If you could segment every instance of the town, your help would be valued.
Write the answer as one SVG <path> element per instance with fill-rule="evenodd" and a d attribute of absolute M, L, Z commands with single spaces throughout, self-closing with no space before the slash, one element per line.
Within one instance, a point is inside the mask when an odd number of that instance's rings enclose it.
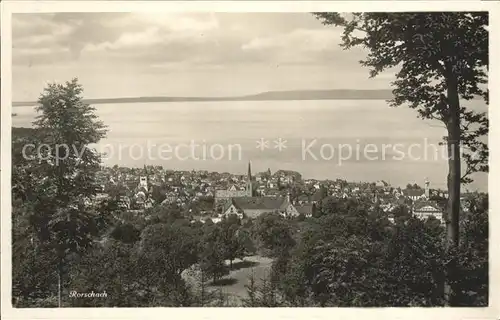
<path fill-rule="evenodd" d="M 270 169 L 253 175 L 250 162 L 247 175 L 201 171 L 177 171 L 165 169 L 161 166 L 146 166 L 142 168 L 110 167 L 102 167 L 97 176 L 100 187 L 99 192 L 93 199 L 89 199 L 88 204 L 96 204 L 105 199 L 115 200 L 122 211 L 128 211 L 140 214 L 146 210 L 157 206 L 176 205 L 187 216 L 202 222 L 210 219 L 215 223 L 221 221 L 222 217 L 235 214 L 240 218 L 254 218 L 263 213 L 278 213 L 286 217 L 313 217 L 321 201 L 328 197 L 347 199 L 352 198 L 356 199 L 367 198 L 371 199 L 373 207 L 378 206 L 387 216 L 390 221 L 394 221 L 393 211 L 402 205 L 415 216 L 422 219 L 432 216 L 444 223 L 443 213 L 448 192 L 431 188 L 428 180 L 424 179 L 424 186 L 409 183 L 406 188 L 394 187 L 384 181 L 370 182 L 348 182 L 342 179 L 330 180 L 302 179 L 299 172 L 280 170 L 272 173 Z M 462 195 L 463 208 L 467 208 L 468 193 Z"/>

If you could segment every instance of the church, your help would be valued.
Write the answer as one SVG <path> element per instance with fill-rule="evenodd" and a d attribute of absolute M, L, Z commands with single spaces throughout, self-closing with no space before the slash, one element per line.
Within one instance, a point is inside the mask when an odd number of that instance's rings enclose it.
<path fill-rule="evenodd" d="M 248 170 L 247 177 L 246 186 L 245 190 L 238 190 L 233 186 L 227 190 L 215 190 L 215 204 L 216 206 L 222 203 L 230 202 L 232 198 L 247 197 L 252 197 L 253 195 L 252 177 L 251 170 L 251 164 L 249 161 L 248 166 Z"/>
<path fill-rule="evenodd" d="M 153 185 L 149 185 L 149 175 L 147 170 L 145 166 L 144 170 L 147 176 L 140 176 L 139 182 L 137 186 L 134 191 L 134 198 L 136 207 L 143 209 L 153 207 L 154 201 L 151 196 L 153 189 Z"/>
<path fill-rule="evenodd" d="M 216 208 L 220 206 L 220 216 L 226 216 L 230 214 L 235 214 L 241 219 L 245 217 L 248 218 L 255 218 L 264 213 L 277 213 L 286 217 L 298 216 L 299 213 L 290 200 L 290 196 L 273 198 L 267 197 L 253 197 L 253 181 L 251 171 L 251 164 L 249 163 L 245 190 L 235 190 L 233 187 L 228 190 L 216 190 L 215 195 L 215 200 Z"/>

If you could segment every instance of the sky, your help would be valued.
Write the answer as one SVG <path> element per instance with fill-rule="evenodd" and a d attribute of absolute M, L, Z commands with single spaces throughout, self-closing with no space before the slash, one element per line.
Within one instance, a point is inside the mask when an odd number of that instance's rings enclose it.
<path fill-rule="evenodd" d="M 387 89 L 394 76 L 390 72 L 369 80 L 368 70 L 358 64 L 367 54 L 360 47 L 345 51 L 339 46 L 342 29 L 323 25 L 310 13 L 207 13 L 73 13 L 13 14 L 13 101 L 35 101 L 47 82 L 62 82 L 78 77 L 84 88 L 86 98 L 101 98 L 151 96 L 226 96 L 248 94 L 277 90 L 340 89 Z"/>

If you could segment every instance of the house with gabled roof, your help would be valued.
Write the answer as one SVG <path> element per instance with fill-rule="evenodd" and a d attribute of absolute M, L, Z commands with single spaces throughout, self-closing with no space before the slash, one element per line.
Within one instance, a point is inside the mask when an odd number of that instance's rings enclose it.
<path fill-rule="evenodd" d="M 296 198 L 296 202 L 301 205 L 302 204 L 308 203 L 312 200 L 311 199 L 310 195 L 303 193 Z"/>
<path fill-rule="evenodd" d="M 297 205 L 296 204 L 295 208 L 299 214 L 300 215 L 301 214 L 306 217 L 312 217 L 315 213 L 316 209 L 316 205 L 313 203 L 303 203 L 305 204 Z"/>
<path fill-rule="evenodd" d="M 441 221 L 441 223 L 444 223 L 443 212 L 443 211 L 437 203 L 437 202 L 433 201 L 429 201 L 425 200 L 426 201 L 418 201 L 414 203 L 412 210 L 414 216 L 420 219 L 426 219 L 432 216 Z"/>
<path fill-rule="evenodd" d="M 264 213 L 278 213 L 286 217 L 298 216 L 299 213 L 291 202 L 289 196 L 285 197 L 278 197 L 274 198 L 270 197 L 243 197 L 233 198 L 224 209 L 224 214 L 237 214 L 242 217 L 251 218 L 255 218 Z"/>

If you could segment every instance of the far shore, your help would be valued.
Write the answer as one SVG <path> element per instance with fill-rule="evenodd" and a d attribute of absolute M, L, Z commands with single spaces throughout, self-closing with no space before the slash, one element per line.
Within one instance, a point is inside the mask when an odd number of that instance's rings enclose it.
<path fill-rule="evenodd" d="M 168 97 L 164 96 L 140 97 L 108 98 L 87 99 L 83 101 L 86 103 L 93 104 L 141 103 L 174 102 L 205 102 L 228 101 L 280 101 L 303 100 L 387 100 L 392 98 L 392 94 L 391 90 L 362 90 L 340 89 L 334 90 L 308 90 L 286 91 L 271 91 L 252 95 L 228 97 Z M 12 104 L 13 107 L 27 107 L 37 105 L 37 101 L 14 101 Z"/>

